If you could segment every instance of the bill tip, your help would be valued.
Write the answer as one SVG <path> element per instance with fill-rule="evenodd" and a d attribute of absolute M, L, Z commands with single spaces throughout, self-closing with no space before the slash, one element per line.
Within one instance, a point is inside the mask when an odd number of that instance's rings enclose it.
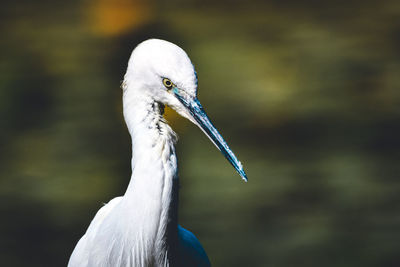
<path fill-rule="evenodd" d="M 246 174 L 243 169 L 241 169 L 240 174 L 240 175 L 245 182 L 248 182 L 248 179 Z"/>

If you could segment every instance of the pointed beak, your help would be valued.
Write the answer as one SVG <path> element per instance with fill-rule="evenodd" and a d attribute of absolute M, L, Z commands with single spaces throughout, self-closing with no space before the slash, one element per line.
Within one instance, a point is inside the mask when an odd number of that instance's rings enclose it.
<path fill-rule="evenodd" d="M 177 99 L 182 103 L 189 113 L 191 118 L 193 122 L 199 126 L 199 127 L 207 136 L 221 152 L 236 170 L 243 179 L 243 180 L 247 182 L 247 176 L 240 162 L 234 154 L 218 131 L 213 125 L 204 110 L 197 98 L 193 98 L 189 97 L 186 98 L 180 95 L 179 88 L 173 88 L 173 92 Z"/>

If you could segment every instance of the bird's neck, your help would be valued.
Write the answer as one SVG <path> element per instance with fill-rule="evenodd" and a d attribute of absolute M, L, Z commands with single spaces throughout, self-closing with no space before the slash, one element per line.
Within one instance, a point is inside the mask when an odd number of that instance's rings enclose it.
<path fill-rule="evenodd" d="M 174 237 L 177 226 L 177 202 L 178 192 L 177 163 L 174 145 L 177 139 L 175 134 L 166 122 L 162 116 L 164 107 L 146 95 L 124 95 L 124 115 L 132 140 L 132 176 L 124 198 L 124 204 L 129 206 L 130 214 L 135 231 L 134 235 L 138 236 L 143 241 L 142 248 L 146 254 L 153 254 L 156 250 L 158 255 L 152 255 L 157 262 L 167 261 L 167 238 Z"/>

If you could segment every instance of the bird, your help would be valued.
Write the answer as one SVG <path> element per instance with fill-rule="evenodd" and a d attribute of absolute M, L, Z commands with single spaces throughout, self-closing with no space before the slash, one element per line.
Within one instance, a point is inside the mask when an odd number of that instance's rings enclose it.
<path fill-rule="evenodd" d="M 178 224 L 178 198 L 179 185 L 176 149 L 177 136 L 163 116 L 165 106 L 169 106 L 179 114 L 198 126 L 233 166 L 242 178 L 247 182 L 247 177 L 242 165 L 223 138 L 210 121 L 197 97 L 198 79 L 194 66 L 184 50 L 171 42 L 158 39 L 148 39 L 137 45 L 131 54 L 121 87 L 122 89 L 123 114 L 132 142 L 131 177 L 124 195 L 113 199 L 99 209 L 86 232 L 77 243 L 69 259 L 68 267 L 169 266 L 211 266 L 210 261 L 203 247 L 195 235 Z"/>

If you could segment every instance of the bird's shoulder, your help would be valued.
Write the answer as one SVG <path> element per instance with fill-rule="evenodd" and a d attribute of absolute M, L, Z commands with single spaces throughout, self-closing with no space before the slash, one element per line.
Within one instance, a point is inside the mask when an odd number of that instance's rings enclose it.
<path fill-rule="evenodd" d="M 180 266 L 195 266 L 200 267 L 207 266 L 211 266 L 209 259 L 204 249 L 199 241 L 194 234 L 189 231 L 178 225 L 178 244 L 179 250 Z"/>
<path fill-rule="evenodd" d="M 91 231 L 95 230 L 92 228 L 97 228 L 107 216 L 122 199 L 121 195 L 120 197 L 116 197 L 109 201 L 109 202 L 99 209 L 89 226 L 88 230 L 87 231 L 91 230 Z"/>
<path fill-rule="evenodd" d="M 89 258 L 89 250 L 88 245 L 93 242 L 97 234 L 99 227 L 104 220 L 107 216 L 114 208 L 121 201 L 122 197 L 116 197 L 100 208 L 91 222 L 86 232 L 79 241 L 76 246 L 70 258 L 68 266 L 70 267 L 75 266 L 87 266 Z"/>

